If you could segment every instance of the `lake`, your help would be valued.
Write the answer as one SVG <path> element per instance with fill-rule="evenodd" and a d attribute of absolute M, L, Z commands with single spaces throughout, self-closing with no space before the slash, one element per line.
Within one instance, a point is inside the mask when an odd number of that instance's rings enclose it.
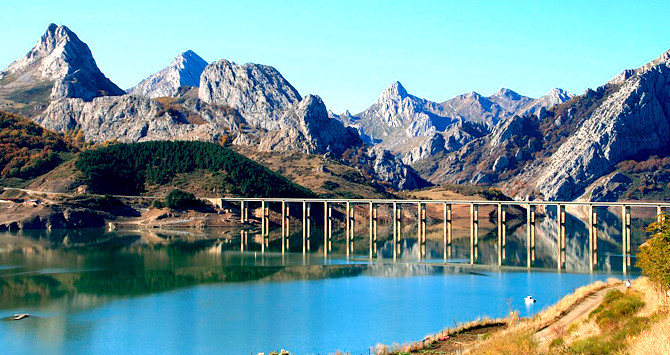
<path fill-rule="evenodd" d="M 516 243 L 512 233 L 508 247 L 508 267 L 469 264 L 467 242 L 455 240 L 452 258 L 446 265 L 442 262 L 439 243 L 428 243 L 429 259 L 418 261 L 411 238 L 404 242 L 402 255 L 396 262 L 381 257 L 390 246 L 380 244 L 380 257 L 368 260 L 366 247 L 357 247 L 357 254 L 347 259 L 337 252 L 325 259 L 316 245 L 312 254 L 278 253 L 276 242 L 264 254 L 252 242 L 241 252 L 238 229 L 194 233 L 174 232 L 109 232 L 102 230 L 10 232 L 0 233 L 0 318 L 19 313 L 30 313 L 31 317 L 20 321 L 0 320 L 0 348 L 19 353 L 202 353 L 253 354 L 285 349 L 297 354 L 331 353 L 338 350 L 365 355 L 378 343 L 393 344 L 419 340 L 446 327 L 483 317 L 503 317 L 513 310 L 524 316 L 534 315 L 578 287 L 619 274 L 614 267 L 622 260 L 603 243 L 600 266 L 587 273 L 577 261 L 565 271 L 558 272 L 550 266 L 553 251 L 543 249 L 542 234 L 538 234 L 537 267 L 527 271 L 515 263 L 524 261 L 522 238 Z M 484 240 L 479 249 L 479 261 L 493 265 L 498 251 Z M 574 236 L 567 245 L 574 245 L 568 260 L 580 260 L 580 239 Z M 539 301 L 527 307 L 522 300 L 530 294 Z"/>

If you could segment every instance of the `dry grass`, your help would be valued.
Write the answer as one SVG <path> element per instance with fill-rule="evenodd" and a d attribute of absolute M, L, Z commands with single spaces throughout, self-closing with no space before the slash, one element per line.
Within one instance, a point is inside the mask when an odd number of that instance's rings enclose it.
<path fill-rule="evenodd" d="M 656 323 L 642 333 L 630 342 L 631 344 L 629 349 L 630 354 L 637 355 L 670 354 L 670 318 L 666 314 L 664 319 Z"/>
<path fill-rule="evenodd" d="M 659 291 L 655 288 L 648 278 L 644 277 L 645 278 L 638 278 L 632 282 L 632 289 L 641 292 L 643 296 L 643 300 L 645 303 L 645 307 L 638 313 L 638 317 L 639 316 L 645 317 L 650 316 L 656 312 L 660 309 L 666 305 L 663 298 Z"/>
<path fill-rule="evenodd" d="M 541 329 L 554 322 L 568 311 L 571 307 L 587 298 L 587 297 L 600 290 L 614 285 L 621 284 L 621 280 L 610 278 L 606 282 L 598 281 L 588 285 L 576 289 L 573 293 L 566 296 L 558 302 L 536 316 L 531 320 L 538 329 Z"/>
<path fill-rule="evenodd" d="M 445 329 L 435 334 L 429 335 L 420 341 L 403 344 L 393 344 L 389 346 L 384 344 L 379 344 L 373 348 L 373 353 L 378 355 L 397 354 L 404 354 L 417 352 L 425 349 L 431 345 L 437 342 L 461 333 L 465 333 L 477 329 L 513 324 L 518 322 L 518 314 L 514 313 L 504 319 L 495 319 L 485 318 L 476 320 L 471 322 L 463 323 L 455 327 Z"/>
<path fill-rule="evenodd" d="M 311 155 L 299 153 L 281 152 L 258 152 L 246 147 L 238 146 L 232 146 L 237 152 L 263 165 L 273 171 L 280 173 L 299 185 L 303 186 L 320 195 L 326 197 L 353 198 L 387 198 L 392 196 L 388 193 L 381 190 L 366 181 L 355 167 L 344 164 L 336 160 L 325 158 L 319 155 Z"/>
<path fill-rule="evenodd" d="M 495 320 L 485 319 L 461 325 L 457 328 L 446 329 L 439 333 L 427 337 L 421 341 L 403 345 L 395 344 L 391 346 L 379 345 L 374 349 L 376 354 L 407 354 L 411 353 L 432 354 L 459 353 L 482 354 L 588 354 L 615 353 L 648 354 L 670 354 L 670 319 L 664 299 L 645 277 L 633 281 L 632 289 L 622 291 L 622 280 L 610 279 L 605 282 L 598 282 L 579 288 L 552 306 L 532 318 L 519 320 L 514 314 L 504 320 Z M 463 344 L 456 348 L 439 347 L 434 344 L 445 344 L 444 340 L 450 336 L 459 332 L 464 332 L 501 321 L 508 323 L 506 329 L 499 329 Z M 537 336 L 542 333 L 548 339 L 541 339 Z M 600 300 L 604 295 L 604 302 Z"/>

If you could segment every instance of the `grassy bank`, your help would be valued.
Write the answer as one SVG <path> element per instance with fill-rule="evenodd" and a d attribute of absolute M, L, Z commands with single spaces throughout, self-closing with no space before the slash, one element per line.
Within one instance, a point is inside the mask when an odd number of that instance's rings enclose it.
<path fill-rule="evenodd" d="M 482 354 L 618 354 L 622 353 L 641 354 L 670 354 L 670 348 L 670 317 L 662 296 L 645 277 L 634 280 L 631 288 L 627 289 L 620 280 L 611 279 L 606 282 L 597 282 L 578 289 L 555 304 L 532 318 L 520 319 L 514 313 L 504 320 L 482 320 L 444 330 L 437 334 L 429 336 L 419 342 L 397 346 L 377 346 L 377 354 L 442 354 L 459 353 Z"/>

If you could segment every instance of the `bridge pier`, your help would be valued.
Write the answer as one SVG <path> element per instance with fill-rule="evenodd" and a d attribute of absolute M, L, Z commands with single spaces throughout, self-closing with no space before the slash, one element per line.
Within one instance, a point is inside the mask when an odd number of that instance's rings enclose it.
<path fill-rule="evenodd" d="M 597 249 L 598 245 L 597 230 L 597 212 L 592 204 L 588 206 L 589 218 L 589 234 L 588 232 L 589 238 L 590 264 L 590 268 L 592 271 L 597 264 Z"/>
<path fill-rule="evenodd" d="M 443 252 L 444 262 L 446 263 L 451 257 L 452 230 L 452 205 L 445 202 L 443 205 L 443 245 L 444 249 Z"/>
<path fill-rule="evenodd" d="M 372 259 L 377 252 L 377 206 L 374 202 L 369 202 L 369 258 Z"/>
<path fill-rule="evenodd" d="M 471 202 L 470 207 L 470 264 L 476 263 L 478 258 L 478 238 L 479 226 L 478 219 L 479 209 L 479 205 Z"/>
<path fill-rule="evenodd" d="M 304 254 L 310 250 L 311 233 L 310 229 L 311 229 L 311 202 L 302 201 L 302 253 Z"/>
<path fill-rule="evenodd" d="M 557 240 L 558 248 L 557 269 L 561 270 L 565 268 L 565 250 L 566 246 L 565 231 L 566 214 L 564 205 L 559 204 L 557 207 L 557 223 L 558 221 L 557 230 Z"/>
<path fill-rule="evenodd" d="M 630 206 L 623 205 L 622 208 L 622 254 L 623 258 L 622 269 L 624 274 L 627 274 L 628 269 L 631 265 L 630 259 L 631 243 L 631 210 Z"/>
<path fill-rule="evenodd" d="M 289 248 L 290 222 L 290 214 L 289 205 L 286 201 L 282 201 L 282 234 L 281 238 L 282 248 L 282 253 L 285 253 Z"/>
<path fill-rule="evenodd" d="M 527 216 L 527 268 L 531 268 L 534 260 L 535 260 L 535 230 L 536 232 L 535 223 L 536 216 L 535 213 L 536 208 L 534 205 L 526 204 Z"/>
<path fill-rule="evenodd" d="M 345 231 L 346 235 L 345 239 L 346 243 L 346 253 L 347 259 L 353 252 L 354 228 L 354 211 L 353 204 L 348 201 L 346 203 L 346 226 Z"/>
<path fill-rule="evenodd" d="M 426 256 L 426 231 L 425 233 L 426 225 L 426 204 L 419 202 L 417 204 L 417 240 L 419 248 L 419 257 L 422 258 Z"/>
<path fill-rule="evenodd" d="M 498 265 L 502 267 L 502 262 L 505 257 L 506 241 L 506 206 L 499 203 L 497 206 L 498 222 L 497 226 L 498 244 Z"/>

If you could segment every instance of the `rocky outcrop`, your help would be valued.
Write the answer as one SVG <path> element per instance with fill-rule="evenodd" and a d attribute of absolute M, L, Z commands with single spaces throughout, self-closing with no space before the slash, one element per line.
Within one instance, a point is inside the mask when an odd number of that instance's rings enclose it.
<path fill-rule="evenodd" d="M 22 58 L 13 63 L 0 74 L 0 95 L 7 97 L 23 96 L 19 93 L 49 91 L 47 95 L 39 94 L 37 100 L 68 98 L 79 98 L 89 101 L 96 97 L 112 95 L 123 95 L 125 92 L 107 78 L 99 69 L 88 46 L 66 27 L 50 24 L 45 33 L 35 47 Z"/>
<path fill-rule="evenodd" d="M 537 99 L 532 101 L 521 108 L 518 112 L 522 115 L 529 113 L 532 114 L 540 114 L 541 110 L 545 110 L 557 105 L 561 104 L 570 100 L 574 95 L 562 89 L 558 88 L 553 88 L 550 92 L 543 96 Z"/>
<path fill-rule="evenodd" d="M 114 219 L 116 216 L 103 212 L 84 208 L 53 205 L 55 206 L 46 206 L 37 208 L 23 215 L 18 214 L 17 218 L 10 220 L 3 219 L 0 223 L 0 230 L 49 229 L 90 228 L 95 228 L 104 227 L 106 219 Z"/>
<path fill-rule="evenodd" d="M 179 55 L 165 68 L 142 81 L 132 88 L 128 90 L 128 93 L 151 98 L 162 97 L 169 97 L 174 95 L 178 92 L 179 88 L 187 86 L 194 87 L 199 86 L 201 75 L 208 63 L 194 52 L 189 50 Z"/>
<path fill-rule="evenodd" d="M 512 90 L 505 88 L 501 88 L 499 91 L 487 98 L 499 106 L 505 111 L 509 113 L 517 113 L 525 107 L 531 104 L 536 100 L 519 94 Z"/>
<path fill-rule="evenodd" d="M 601 176 L 610 172 L 616 163 L 647 151 L 656 151 L 670 145 L 670 70 L 669 53 L 665 53 L 654 65 L 643 67 L 621 83 L 618 90 L 606 98 L 594 111 L 577 132 L 566 141 L 536 175 L 538 177 L 536 189 L 547 198 L 558 199 L 572 199 L 583 193 L 584 188 Z"/>
<path fill-rule="evenodd" d="M 632 180 L 623 174 L 621 173 L 616 173 L 604 179 L 601 184 L 595 186 L 591 192 L 590 200 L 598 202 L 615 202 L 625 193 L 632 184 Z"/>
<path fill-rule="evenodd" d="M 363 157 L 363 163 L 372 167 L 374 172 L 374 178 L 379 181 L 384 182 L 388 184 L 397 190 L 416 189 L 431 185 L 410 167 L 404 164 L 388 151 L 375 147 L 368 147 L 366 153 Z"/>
<path fill-rule="evenodd" d="M 226 60 L 221 60 L 206 67 L 201 77 L 198 95 L 199 99 L 206 103 L 213 104 L 221 104 L 236 109 L 245 119 L 247 123 L 255 127 L 270 130 L 281 129 L 280 121 L 287 110 L 302 100 L 300 94 L 276 69 L 270 66 L 250 63 L 239 65 Z"/>
<path fill-rule="evenodd" d="M 204 121 L 197 124 L 189 122 L 187 114 L 173 110 L 166 110 L 164 106 L 155 100 L 137 96 L 126 95 L 117 97 L 105 97 L 97 98 L 89 102 L 79 99 L 62 99 L 52 102 L 44 113 L 35 118 L 36 122 L 47 129 L 63 132 L 77 129 L 82 131 L 86 140 L 96 143 L 113 140 L 125 142 L 134 142 L 150 140 L 195 139 L 216 141 L 222 132 L 228 131 L 234 127 L 233 118 L 220 111 L 208 110 L 199 111 L 198 117 Z"/>
<path fill-rule="evenodd" d="M 315 154 L 331 153 L 336 156 L 341 156 L 347 149 L 360 146 L 362 141 L 354 129 L 344 127 L 341 123 L 329 117 L 325 104 L 318 96 L 308 95 L 299 103 L 287 111 L 281 122 L 281 128 L 261 138 L 259 149 L 267 151 L 298 151 Z"/>

